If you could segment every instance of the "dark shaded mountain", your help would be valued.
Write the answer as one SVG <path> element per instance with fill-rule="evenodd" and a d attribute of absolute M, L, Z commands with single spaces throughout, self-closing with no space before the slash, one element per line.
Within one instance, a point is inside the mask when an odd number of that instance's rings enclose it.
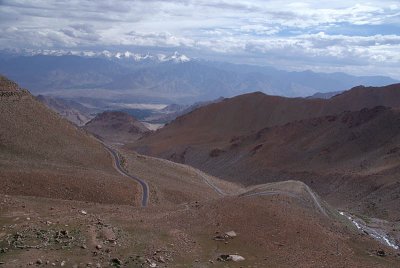
<path fill-rule="evenodd" d="M 23 87 L 29 88 L 33 93 L 37 93 L 41 91 L 76 88 L 91 88 L 98 87 L 113 80 L 110 76 L 123 72 L 123 68 L 118 64 L 98 58 L 86 58 L 75 56 L 44 56 L 39 55 L 28 57 L 15 57 L 0 60 L 0 72 L 18 82 Z"/>
<path fill-rule="evenodd" d="M 123 112 L 111 111 L 106 111 L 98 115 L 84 126 L 86 130 L 106 141 L 110 142 L 119 143 L 130 143 L 136 140 L 144 135 L 149 132 L 148 128 L 134 117 L 128 114 Z"/>
<path fill-rule="evenodd" d="M 398 145 L 400 141 L 400 114 L 396 109 L 400 108 L 400 84 L 379 88 L 369 88 L 357 87 L 327 100 L 317 99 L 288 98 L 269 96 L 259 93 L 246 94 L 203 107 L 176 119 L 165 127 L 137 142 L 135 148 L 141 152 L 192 165 L 217 176 L 247 185 L 291 179 L 299 179 L 309 184 L 322 195 L 334 203 L 344 206 L 356 204 L 367 213 L 375 213 L 385 217 L 384 211 L 392 210 L 399 205 L 400 197 L 396 194 L 400 189 L 397 179 L 400 171 Z M 375 107 L 381 105 L 394 108 Z M 377 200 L 384 200 L 379 205 Z M 396 215 L 393 210 L 390 215 Z"/>
<path fill-rule="evenodd" d="M 172 104 L 161 110 L 152 112 L 149 116 L 145 117 L 143 120 L 150 123 L 163 124 L 168 123 L 172 121 L 178 117 L 191 112 L 201 107 L 208 105 L 212 103 L 216 103 L 221 101 L 225 98 L 223 98 L 222 97 L 215 100 L 211 101 L 198 102 L 191 105 L 184 105 Z"/>
<path fill-rule="evenodd" d="M 310 96 L 306 98 L 313 99 L 329 99 L 339 94 L 343 93 L 343 91 L 335 91 L 335 92 L 319 93 L 321 92 L 316 93 L 311 96 Z"/>
<path fill-rule="evenodd" d="M 36 93 L 52 91 L 59 96 L 66 96 L 72 92 L 78 97 L 94 95 L 98 98 L 108 98 L 128 100 L 147 99 L 167 103 L 190 103 L 218 98 L 219 96 L 228 97 L 249 92 L 260 91 L 271 95 L 292 96 L 308 96 L 318 92 L 326 92 L 354 87 L 358 85 L 379 86 L 397 82 L 391 78 L 378 76 L 364 77 L 351 76 L 341 73 L 315 73 L 310 71 L 298 72 L 283 71 L 268 67 L 230 64 L 197 60 L 183 61 L 146 61 L 140 62 L 133 60 L 125 59 L 121 60 L 91 57 L 38 55 L 32 56 L 0 56 L 0 71 L 19 82 L 22 86 L 30 88 Z"/>
<path fill-rule="evenodd" d="M 132 181 L 120 175 L 112 166 L 112 158 L 103 145 L 74 125 L 67 121 L 35 99 L 28 91 L 20 89 L 14 82 L 10 81 L 4 77 L 0 77 L 0 190 L 0 194 L 35 196 L 52 198 L 80 200 L 107 203 L 134 204 L 137 193 L 137 185 Z"/>

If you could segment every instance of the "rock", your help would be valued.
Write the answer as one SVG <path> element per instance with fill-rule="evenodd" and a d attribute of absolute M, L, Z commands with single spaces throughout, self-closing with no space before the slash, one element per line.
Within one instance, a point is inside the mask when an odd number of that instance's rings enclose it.
<path fill-rule="evenodd" d="M 96 263 L 96 268 L 101 268 L 102 267 L 100 263 Z"/>
<path fill-rule="evenodd" d="M 0 265 L 4 265 L 6 263 L 4 262 L 0 262 Z"/>
<path fill-rule="evenodd" d="M 157 268 L 157 264 L 155 263 L 150 263 L 149 267 L 155 268 L 156 266 Z"/>
<path fill-rule="evenodd" d="M 226 232 L 225 235 L 230 238 L 233 238 L 237 236 L 236 232 L 234 231 L 228 231 L 230 232 Z"/>
<path fill-rule="evenodd" d="M 88 247 L 86 245 L 82 245 L 81 247 L 82 249 L 86 249 Z"/>
<path fill-rule="evenodd" d="M 113 258 L 111 261 L 112 264 L 114 265 L 118 265 L 118 266 L 122 265 L 122 261 L 121 260 L 117 258 Z"/>
<path fill-rule="evenodd" d="M 66 265 L 66 261 L 62 261 L 60 265 L 61 266 L 65 266 Z"/>
<path fill-rule="evenodd" d="M 84 215 L 87 215 L 87 212 L 85 210 L 81 210 L 80 213 Z"/>
<path fill-rule="evenodd" d="M 100 245 L 96 245 L 96 249 L 98 250 L 102 249 L 102 245 L 98 244 Z"/>
<path fill-rule="evenodd" d="M 166 262 L 164 258 L 162 257 L 164 256 L 159 256 L 157 259 L 157 261 L 161 263 L 165 263 Z"/>
<path fill-rule="evenodd" d="M 217 260 L 222 262 L 223 261 L 232 261 L 237 262 L 246 260 L 245 259 L 245 258 L 239 255 L 233 254 L 229 255 L 225 254 L 220 255 L 217 259 Z"/>
<path fill-rule="evenodd" d="M 239 255 L 237 255 L 233 254 L 235 255 L 229 255 L 231 260 L 235 262 L 244 261 L 245 259 L 245 258 Z"/>
<path fill-rule="evenodd" d="M 43 264 L 43 261 L 40 259 L 39 258 L 36 262 L 37 265 L 39 265 Z"/>
<path fill-rule="evenodd" d="M 216 237 L 215 235 L 213 239 L 217 241 L 225 241 L 226 237 L 222 235 L 216 235 Z"/>
<path fill-rule="evenodd" d="M 386 254 L 384 250 L 378 250 L 376 254 L 378 255 L 376 256 L 385 257 L 386 255 Z"/>

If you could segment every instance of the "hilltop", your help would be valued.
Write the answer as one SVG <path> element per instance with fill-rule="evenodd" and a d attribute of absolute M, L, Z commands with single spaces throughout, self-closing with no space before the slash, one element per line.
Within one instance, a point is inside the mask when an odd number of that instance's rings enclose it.
<path fill-rule="evenodd" d="M 107 111 L 97 115 L 97 116 L 86 124 L 83 128 L 88 131 L 108 142 L 131 143 L 135 141 L 150 131 L 144 124 L 139 121 L 134 117 L 124 112 L 112 111 Z"/>

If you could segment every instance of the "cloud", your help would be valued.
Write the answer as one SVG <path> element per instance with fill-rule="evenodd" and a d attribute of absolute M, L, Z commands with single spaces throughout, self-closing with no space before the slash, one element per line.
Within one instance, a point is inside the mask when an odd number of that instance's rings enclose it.
<path fill-rule="evenodd" d="M 364 70 L 379 72 L 383 70 L 394 73 L 394 69 L 400 67 L 399 51 L 400 7 L 398 0 L 371 0 L 367 2 L 358 0 L 334 1 L 301 0 L 297 1 L 285 0 L 217 0 L 172 0 L 168 1 L 156 0 L 117 0 L 113 1 L 99 0 L 60 0 L 56 1 L 0 0 L 0 48 L 18 47 L 37 48 L 97 47 L 101 49 L 112 46 L 139 46 L 143 47 L 185 49 L 190 50 L 199 55 L 215 55 L 221 59 L 242 61 L 246 59 L 256 63 L 267 63 L 286 68 L 300 65 L 317 69 L 339 69 L 357 71 L 355 66 L 370 66 Z"/>

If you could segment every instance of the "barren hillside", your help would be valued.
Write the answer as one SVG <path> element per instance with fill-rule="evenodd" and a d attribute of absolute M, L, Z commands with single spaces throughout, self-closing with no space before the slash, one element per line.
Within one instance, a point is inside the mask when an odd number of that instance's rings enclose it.
<path fill-rule="evenodd" d="M 368 214 L 396 218 L 400 200 L 398 178 L 399 170 L 400 114 L 398 110 L 375 106 L 380 105 L 400 107 L 400 84 L 381 88 L 356 88 L 328 100 L 291 99 L 267 96 L 259 93 L 240 96 L 201 108 L 176 120 L 169 125 L 153 134 L 137 142 L 135 148 L 141 152 L 192 165 L 216 176 L 246 185 L 291 179 L 303 180 L 332 202 L 343 207 L 348 206 Z"/>
<path fill-rule="evenodd" d="M 2 76 L 0 86 L 1 90 L 0 97 L 0 192 L 4 194 L 29 195 L 66 199 L 87 200 L 98 202 L 133 204 L 138 196 L 137 186 L 134 182 L 121 176 L 114 170 L 112 160 L 109 154 L 100 143 L 40 103 L 28 92 L 24 90 L 20 90 L 17 85 Z"/>
<path fill-rule="evenodd" d="M 92 133 L 96 136 L 101 138 L 107 141 L 117 143 L 131 143 L 135 141 L 142 136 L 150 131 L 148 128 L 134 117 L 128 114 L 123 112 L 111 111 L 106 111 L 98 115 L 84 126 L 84 129 Z"/>

